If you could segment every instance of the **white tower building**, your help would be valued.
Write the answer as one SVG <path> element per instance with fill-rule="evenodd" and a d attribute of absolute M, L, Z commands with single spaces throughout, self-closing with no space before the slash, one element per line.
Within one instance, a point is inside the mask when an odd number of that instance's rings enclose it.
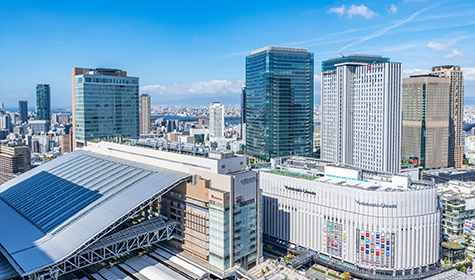
<path fill-rule="evenodd" d="M 380 56 L 360 55 L 352 55 L 339 58 L 331 59 L 324 62 L 322 78 L 322 159 L 367 169 L 371 170 L 398 173 L 400 169 L 401 151 L 401 122 L 402 67 L 401 63 L 389 62 L 389 59 Z M 331 64 L 332 60 L 340 63 Z"/>
<path fill-rule="evenodd" d="M 222 106 L 220 102 L 212 102 L 210 106 L 209 114 L 210 126 L 209 133 L 210 137 L 210 141 L 217 140 L 224 138 L 224 106 L 223 104 Z"/>

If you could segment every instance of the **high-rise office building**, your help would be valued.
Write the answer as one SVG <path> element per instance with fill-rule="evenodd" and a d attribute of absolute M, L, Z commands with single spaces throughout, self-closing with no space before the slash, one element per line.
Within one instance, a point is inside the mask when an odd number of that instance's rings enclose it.
<path fill-rule="evenodd" d="M 313 54 L 304 49 L 280 47 L 266 47 L 252 52 L 246 59 L 246 117 L 246 146 L 248 155 L 264 160 L 268 160 L 273 157 L 291 155 L 312 156 L 312 150 L 314 87 L 314 63 Z"/>
<path fill-rule="evenodd" d="M 224 138 L 224 105 L 223 105 L 219 102 L 212 102 L 210 106 L 209 112 L 210 128 L 209 127 L 210 139 L 211 141 L 216 140 L 222 138 Z"/>
<path fill-rule="evenodd" d="M 91 140 L 112 138 L 118 136 L 133 138 L 139 137 L 139 77 L 128 77 L 126 71 L 115 69 L 98 68 L 94 69 L 76 68 L 72 68 L 73 120 L 73 138 L 72 149 L 84 146 L 86 142 Z"/>
<path fill-rule="evenodd" d="M 23 123 L 28 121 L 28 108 L 27 101 L 19 101 L 19 113 L 21 122 Z"/>
<path fill-rule="evenodd" d="M 460 66 L 447 65 L 445 66 L 439 66 L 433 67 L 428 73 L 442 77 L 448 77 L 450 81 L 450 91 L 448 101 L 449 105 L 449 167 L 462 168 L 463 164 L 463 128 L 463 117 L 464 95 L 463 72 Z"/>
<path fill-rule="evenodd" d="M 37 120 L 50 120 L 51 110 L 51 92 L 50 85 L 48 84 L 37 84 L 36 89 L 36 106 Z"/>
<path fill-rule="evenodd" d="M 448 78 L 444 78 L 431 75 L 418 75 L 403 79 L 402 112 L 402 156 L 403 160 L 411 160 L 426 169 L 439 168 L 448 166 L 449 133 L 449 101 L 450 82 Z"/>
<path fill-rule="evenodd" d="M 146 134 L 150 133 L 150 127 L 151 127 L 150 123 L 150 119 L 151 109 L 150 104 L 151 102 L 150 95 L 146 94 L 141 94 L 140 97 L 140 111 L 139 109 L 140 115 L 140 134 Z"/>
<path fill-rule="evenodd" d="M 242 139 L 245 141 L 246 137 L 245 138 L 246 120 L 246 85 L 244 81 L 242 85 L 241 100 L 241 129 L 240 134 Z"/>
<path fill-rule="evenodd" d="M 401 149 L 401 105 L 402 67 L 401 63 L 389 62 L 389 58 L 372 55 L 348 55 L 327 60 L 322 63 L 322 137 L 321 158 L 326 160 L 372 170 L 398 173 L 400 169 Z"/>

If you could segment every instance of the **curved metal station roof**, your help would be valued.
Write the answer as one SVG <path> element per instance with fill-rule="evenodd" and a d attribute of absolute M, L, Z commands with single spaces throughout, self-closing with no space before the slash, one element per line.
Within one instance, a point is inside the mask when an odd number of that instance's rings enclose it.
<path fill-rule="evenodd" d="M 80 150 L 65 155 L 21 175 L 5 183 L 0 186 L 0 252 L 22 277 L 48 267 L 65 259 L 119 219 L 152 197 L 167 190 L 176 183 L 190 176 L 189 174 L 169 170 Z"/>

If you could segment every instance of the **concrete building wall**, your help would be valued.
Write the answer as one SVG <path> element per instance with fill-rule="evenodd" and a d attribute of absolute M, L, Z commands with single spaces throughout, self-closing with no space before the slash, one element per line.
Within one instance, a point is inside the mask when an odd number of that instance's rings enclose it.
<path fill-rule="evenodd" d="M 216 175 L 230 173 L 244 170 L 246 166 L 245 157 L 241 156 L 218 160 L 201 157 L 197 157 L 189 155 L 179 154 L 163 151 L 124 145 L 107 142 L 102 142 L 96 143 L 88 142 L 86 149 L 97 153 L 119 157 L 133 161 L 141 162 L 164 168 L 195 174 L 200 174 L 199 172 L 207 171 L 210 174 Z"/>

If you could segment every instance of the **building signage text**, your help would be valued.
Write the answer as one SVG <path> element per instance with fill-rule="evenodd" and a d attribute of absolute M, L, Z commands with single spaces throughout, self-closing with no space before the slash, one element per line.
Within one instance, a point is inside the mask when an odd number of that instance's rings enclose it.
<path fill-rule="evenodd" d="M 316 195 L 316 192 L 307 190 L 306 189 L 302 189 L 286 186 L 288 185 L 284 185 L 285 189 L 291 190 L 294 191 L 301 192 L 309 194 Z"/>
<path fill-rule="evenodd" d="M 395 204 L 376 203 L 372 203 L 364 202 L 355 199 L 355 202 L 360 205 L 365 206 L 374 207 L 391 208 L 397 208 L 397 205 Z"/>

